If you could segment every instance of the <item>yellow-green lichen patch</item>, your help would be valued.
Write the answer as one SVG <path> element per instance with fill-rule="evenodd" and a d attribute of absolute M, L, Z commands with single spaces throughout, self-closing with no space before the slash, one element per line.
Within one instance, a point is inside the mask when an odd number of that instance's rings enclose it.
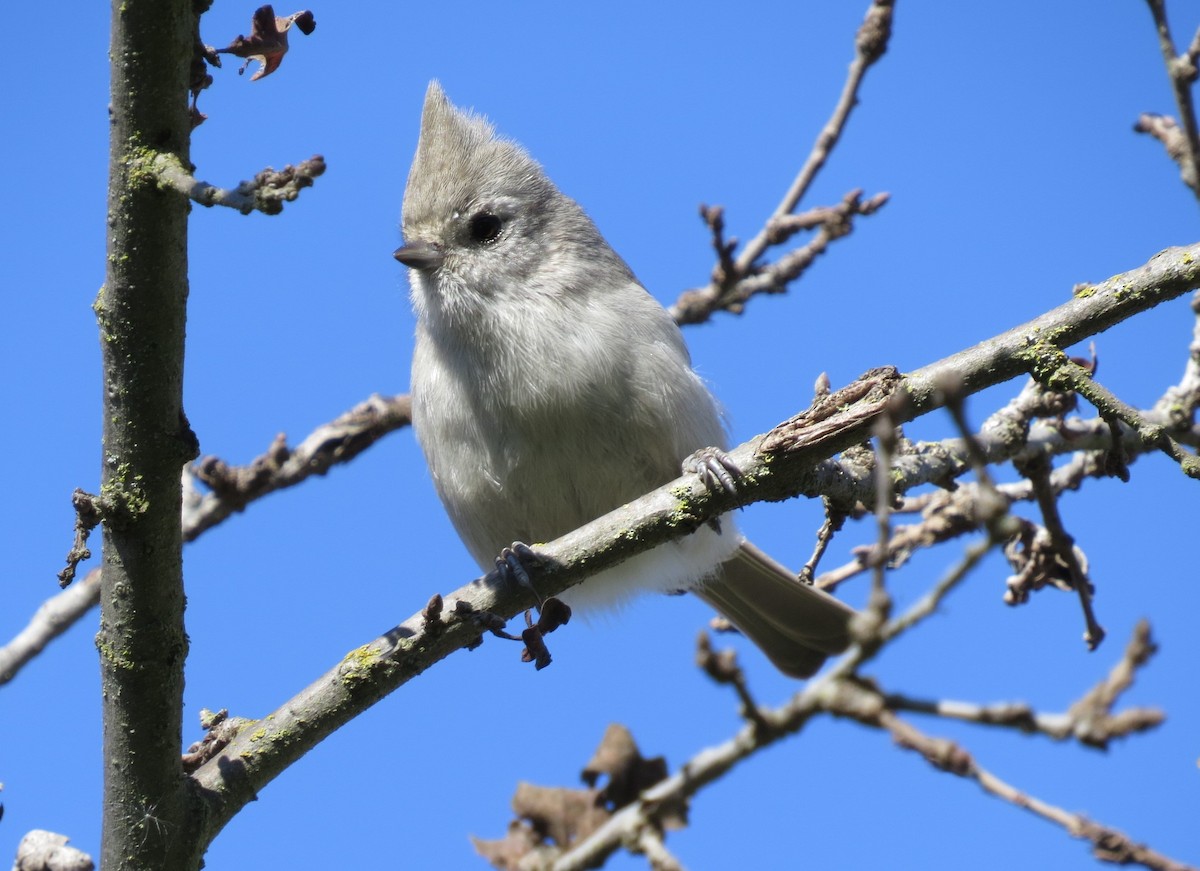
<path fill-rule="evenodd" d="M 129 519 L 146 513 L 149 509 L 149 501 L 143 489 L 143 476 L 139 474 L 130 475 L 132 468 L 129 463 L 123 462 L 118 465 L 109 479 L 101 486 L 100 497 L 111 519 Z"/>
<path fill-rule="evenodd" d="M 350 687 L 367 680 L 373 667 L 381 660 L 380 652 L 369 645 L 364 645 L 347 653 L 342 662 L 341 673 L 341 680 L 345 686 Z"/>

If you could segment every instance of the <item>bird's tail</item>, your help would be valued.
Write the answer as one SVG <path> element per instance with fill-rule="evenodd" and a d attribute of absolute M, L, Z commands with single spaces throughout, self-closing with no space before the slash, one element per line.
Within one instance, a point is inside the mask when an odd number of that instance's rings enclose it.
<path fill-rule="evenodd" d="M 832 596 L 797 580 L 792 572 L 746 540 L 732 557 L 722 565 L 720 574 L 692 591 L 723 614 L 754 642 L 781 671 L 793 677 L 808 677 L 817 671 L 828 655 L 843 652 L 850 644 L 848 625 L 855 611 Z"/>

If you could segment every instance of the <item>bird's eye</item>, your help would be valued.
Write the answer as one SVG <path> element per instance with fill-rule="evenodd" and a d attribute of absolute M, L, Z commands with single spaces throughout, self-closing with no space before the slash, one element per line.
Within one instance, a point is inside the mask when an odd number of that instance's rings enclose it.
<path fill-rule="evenodd" d="M 500 236 L 502 228 L 502 220 L 494 214 L 487 212 L 481 212 L 472 216 L 469 223 L 469 232 L 473 241 L 482 244 L 489 244 L 493 242 Z"/>

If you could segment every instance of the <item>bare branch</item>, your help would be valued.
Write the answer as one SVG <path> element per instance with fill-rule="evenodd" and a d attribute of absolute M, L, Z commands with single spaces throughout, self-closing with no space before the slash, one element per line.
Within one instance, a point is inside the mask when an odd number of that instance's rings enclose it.
<path fill-rule="evenodd" d="M 102 512 L 100 499 L 78 488 L 72 493 L 72 502 L 76 512 L 74 541 L 66 559 L 66 567 L 58 573 L 60 586 L 65 588 L 71 584 L 74 578 L 79 564 L 92 556 L 87 544 L 90 534 L 102 521 Z"/>
<path fill-rule="evenodd" d="M 711 220 L 714 213 L 720 215 L 720 207 L 702 207 L 702 213 L 713 232 L 713 244 L 719 255 L 709 286 L 684 292 L 668 310 L 680 325 L 703 322 L 719 309 L 740 315 L 751 296 L 763 293 L 773 294 L 782 293 L 828 249 L 829 244 L 852 233 L 853 217 L 871 215 L 888 201 L 889 195 L 881 192 L 863 202 L 861 189 L 847 194 L 838 206 L 818 207 L 801 215 L 770 218 L 764 231 L 773 244 L 781 244 L 802 230 L 817 228 L 815 236 L 806 244 L 782 255 L 773 263 L 743 267 L 731 257 L 736 240 L 724 241 L 722 222 L 716 227 Z"/>
<path fill-rule="evenodd" d="M 842 528 L 848 515 L 846 511 L 836 508 L 828 498 L 822 497 L 826 516 L 817 532 L 817 542 L 809 559 L 798 573 L 799 580 L 804 583 L 814 583 L 815 573 L 817 566 L 824 555 L 835 534 Z"/>
<path fill-rule="evenodd" d="M 42 651 L 49 642 L 63 633 L 99 601 L 100 569 L 96 567 L 86 574 L 83 579 L 42 603 L 33 616 L 28 625 L 0 650 L 0 685 L 11 681 L 22 667 Z"/>
<path fill-rule="evenodd" d="M 709 488 L 694 475 L 686 475 L 538 549 L 541 566 L 532 573 L 542 596 L 554 596 L 593 573 L 692 530 L 727 511 L 752 502 L 807 493 L 814 483 L 814 472 L 824 458 L 864 440 L 899 390 L 910 395 L 897 419 L 906 420 L 938 407 L 945 399 L 933 386 L 952 372 L 968 393 L 1022 373 L 1027 365 L 1022 355 L 1030 335 L 1056 335 L 1067 343 L 1200 284 L 1200 248 L 1165 251 L 1144 267 L 1113 279 L 1025 325 L 902 378 L 885 368 L 818 401 L 807 411 L 731 451 L 729 457 L 745 474 L 736 493 Z M 195 773 L 196 782 L 213 800 L 206 823 L 216 829 L 278 774 L 336 728 L 457 649 L 477 644 L 485 629 L 474 617 L 480 613 L 507 619 L 537 604 L 525 588 L 501 589 L 492 575 L 467 584 L 442 600 L 466 602 L 468 608 L 448 607 L 432 620 L 426 607 L 372 642 L 361 647 L 254 727 L 255 745 L 251 749 L 245 731 Z"/>
<path fill-rule="evenodd" d="M 961 583 L 968 575 L 996 545 L 995 541 L 989 538 L 970 545 L 966 550 L 962 559 L 943 576 L 936 585 L 916 602 L 904 613 L 881 629 L 881 635 L 884 642 L 890 641 L 934 614 L 945 597 Z"/>
<path fill-rule="evenodd" d="M 1200 52 L 1200 31 L 1196 36 L 1188 50 L 1182 55 L 1176 55 L 1174 44 L 1167 21 L 1165 0 L 1146 0 L 1154 20 L 1164 61 L 1182 123 L 1181 128 L 1170 117 L 1142 114 L 1134 128 L 1138 132 L 1149 133 L 1162 142 L 1171 158 L 1179 165 L 1182 180 L 1200 199 L 1200 168 L 1197 163 L 1200 147 L 1196 113 L 1191 88 L 1200 74 L 1195 60 Z"/>
<path fill-rule="evenodd" d="M 1120 831 L 1094 822 L 1083 815 L 1071 813 L 1016 788 L 980 766 L 971 754 L 955 742 L 926 735 L 890 712 L 883 712 L 878 717 L 876 725 L 888 730 L 897 746 L 918 752 L 935 768 L 975 782 L 986 792 L 1062 827 L 1072 836 L 1089 841 L 1096 859 L 1116 864 L 1137 864 L 1159 871 L 1188 871 L 1189 867 L 1132 840 Z"/>
<path fill-rule="evenodd" d="M 1162 711 L 1151 708 L 1129 708 L 1113 716 L 1112 709 L 1120 695 L 1132 685 L 1136 669 L 1146 664 L 1157 648 L 1152 642 L 1148 622 L 1140 621 L 1121 659 L 1106 678 L 1063 714 L 1046 714 L 1035 712 L 1028 704 L 1017 702 L 983 705 L 958 701 L 914 699 L 900 694 L 885 694 L 884 699 L 889 710 L 917 712 L 984 725 L 1015 729 L 1024 733 L 1045 735 L 1057 741 L 1073 738 L 1086 746 L 1107 750 L 1110 740 L 1154 729 L 1166 719 Z"/>
<path fill-rule="evenodd" d="M 748 682 L 744 671 L 739 664 L 734 650 L 715 651 L 707 634 L 702 631 L 697 638 L 696 663 L 715 683 L 732 687 L 738 697 L 741 704 L 740 715 L 760 731 L 771 728 L 750 692 Z"/>
<path fill-rule="evenodd" d="M 1084 641 L 1089 650 L 1095 650 L 1105 637 L 1105 631 L 1096 619 L 1092 605 L 1094 588 L 1087 574 L 1086 562 L 1071 535 L 1067 532 L 1058 508 L 1057 496 L 1049 481 L 1051 466 L 1048 458 L 1043 455 L 1037 455 L 1022 460 L 1018 465 L 1018 470 L 1029 479 L 1047 531 L 1054 557 L 1046 562 L 1056 562 L 1063 567 L 1064 580 L 1077 592 L 1085 621 Z"/>
<path fill-rule="evenodd" d="M 740 314 L 746 300 L 758 292 L 782 293 L 834 240 L 851 232 L 853 215 L 870 215 L 886 202 L 888 194 L 878 194 L 862 202 L 862 191 L 850 191 L 839 206 L 814 210 L 801 216 L 792 215 L 839 140 L 855 105 L 867 71 L 884 55 L 891 35 L 893 0 L 874 0 L 856 36 L 855 55 L 834 111 L 819 134 L 805 162 L 778 206 L 755 237 L 733 258 L 733 243 L 724 242 L 723 225 L 714 225 L 713 212 L 719 222 L 723 218 L 718 208 L 702 207 L 702 214 L 712 231 L 718 261 L 708 286 L 684 292 L 670 310 L 679 324 L 706 321 L 714 311 L 721 309 Z M 765 266 L 757 265 L 770 246 L 781 244 L 799 230 L 819 227 L 819 232 L 810 243 L 781 257 L 776 263 Z"/>
<path fill-rule="evenodd" d="M 325 172 L 326 167 L 323 156 L 316 155 L 295 165 L 288 165 L 278 171 L 269 167 L 257 174 L 252 181 L 244 181 L 231 190 L 197 180 L 173 154 L 155 153 L 143 164 L 143 169 L 154 176 L 161 187 L 176 191 L 206 207 L 217 205 L 228 207 L 245 214 L 257 211 L 270 215 L 279 214 L 285 202 L 295 201 L 301 190 L 312 185 L 314 180 Z"/>
<path fill-rule="evenodd" d="M 348 462 L 387 434 L 411 423 L 411 401 L 407 395 L 389 396 L 374 395 L 330 422 L 319 426 L 292 450 L 279 435 L 266 452 L 244 467 L 231 467 L 214 457 L 205 457 L 194 467 L 185 467 L 182 523 L 183 539 L 189 542 L 267 494 L 295 485 L 313 475 L 323 475 L 334 466 Z M 101 570 L 95 569 L 81 582 L 42 603 L 27 627 L 0 650 L 0 685 L 11 680 L 23 666 L 99 602 Z M 201 495 L 194 482 L 201 479 L 214 489 Z M 77 538 L 71 554 L 87 559 L 78 549 L 81 545 L 77 521 Z"/>
<path fill-rule="evenodd" d="M 210 492 L 185 501 L 183 515 L 185 541 L 191 541 L 232 514 L 244 510 L 248 504 L 274 491 L 293 486 L 313 475 L 323 475 L 333 466 L 348 462 L 386 435 L 411 423 L 411 401 L 409 395 L 383 396 L 376 394 L 335 419 L 318 427 L 294 448 L 288 448 L 284 435 L 279 435 L 265 453 L 244 466 L 233 468 L 214 456 L 204 457 L 185 470 L 185 477 L 192 476 L 210 488 Z"/>
<path fill-rule="evenodd" d="M 919 752 L 938 769 L 974 780 L 984 789 L 1067 829 L 1071 835 L 1091 841 L 1095 855 L 1104 861 L 1134 863 L 1165 871 L 1185 871 L 1186 867 L 1112 829 L 1065 811 L 1018 790 L 979 766 L 969 752 L 954 742 L 928 736 L 895 715 L 895 708 L 905 704 L 911 709 L 968 719 L 988 725 L 1005 725 L 1027 731 L 1045 722 L 1049 731 L 1051 721 L 1017 705 L 983 707 L 949 703 L 918 704 L 878 690 L 873 683 L 854 674 L 855 651 L 850 652 L 828 672 L 815 678 L 779 709 L 758 709 L 765 727 L 753 721 L 724 743 L 698 752 L 674 774 L 646 789 L 636 801 L 619 811 L 587 837 L 547 863 L 557 871 L 598 867 L 605 858 L 636 839 L 640 831 L 659 829 L 662 809 L 681 807 L 725 773 L 782 738 L 800 732 L 815 714 L 832 713 L 888 732 L 901 747 Z M 1147 657 L 1148 630 L 1140 626 L 1125 656 L 1102 686 L 1127 686 L 1126 677 Z M 1071 735 L 1089 744 L 1087 718 L 1070 713 L 1060 719 L 1071 724 Z M 1148 720 L 1154 712 L 1138 712 Z M 1108 705 L 1116 697 L 1105 694 Z"/>
<path fill-rule="evenodd" d="M 1158 725 L 1163 719 L 1161 713 L 1154 711 L 1129 710 L 1113 716 L 1112 709 L 1120 695 L 1132 685 L 1137 669 L 1142 666 L 1158 651 L 1152 639 L 1148 621 L 1142 620 L 1137 625 L 1123 656 L 1107 677 L 1069 710 L 1068 717 L 1074 722 L 1073 733 L 1083 744 L 1106 749 L 1109 739 Z"/>
<path fill-rule="evenodd" d="M 25 834 L 18 847 L 12 871 L 92 871 L 95 866 L 90 856 L 82 851 L 67 845 L 69 840 L 66 836 L 44 830 L 36 829 Z"/>
<path fill-rule="evenodd" d="M 793 212 L 823 166 L 842 135 L 851 113 L 859 101 L 858 93 L 868 70 L 885 54 L 891 35 L 893 8 L 892 0 L 875 0 L 868 12 L 856 36 L 856 54 L 850 65 L 847 78 L 835 109 L 820 133 L 807 159 L 787 192 L 762 230 L 744 248 L 738 258 L 738 265 L 742 271 L 748 270 L 765 252 L 771 241 L 772 221 L 777 222 Z"/>
<path fill-rule="evenodd" d="M 644 826 L 639 830 L 631 847 L 634 851 L 644 854 L 649 861 L 652 871 L 684 871 L 684 866 L 666 847 L 662 832 L 655 826 Z"/>

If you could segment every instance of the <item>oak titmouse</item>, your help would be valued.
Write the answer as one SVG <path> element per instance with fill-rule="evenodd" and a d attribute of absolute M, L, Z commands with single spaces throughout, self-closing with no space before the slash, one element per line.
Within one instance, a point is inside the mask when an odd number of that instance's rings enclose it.
<path fill-rule="evenodd" d="M 561 194 L 534 160 L 518 144 L 498 138 L 487 121 L 454 108 L 435 81 L 426 94 L 419 140 L 403 203 L 403 245 L 394 256 L 409 267 L 417 328 L 412 370 L 413 424 L 441 500 L 471 554 L 486 570 L 509 543 L 549 541 L 679 476 L 684 459 L 703 448 L 725 446 L 718 405 L 692 367 L 681 333 L 666 310 L 644 289 L 576 202 Z M 723 613 L 786 674 L 808 677 L 828 655 L 846 649 L 851 608 L 798 580 L 741 536 L 731 515 L 713 525 L 600 572 L 560 597 L 574 608 L 619 602 L 642 590 L 691 590 Z"/>

